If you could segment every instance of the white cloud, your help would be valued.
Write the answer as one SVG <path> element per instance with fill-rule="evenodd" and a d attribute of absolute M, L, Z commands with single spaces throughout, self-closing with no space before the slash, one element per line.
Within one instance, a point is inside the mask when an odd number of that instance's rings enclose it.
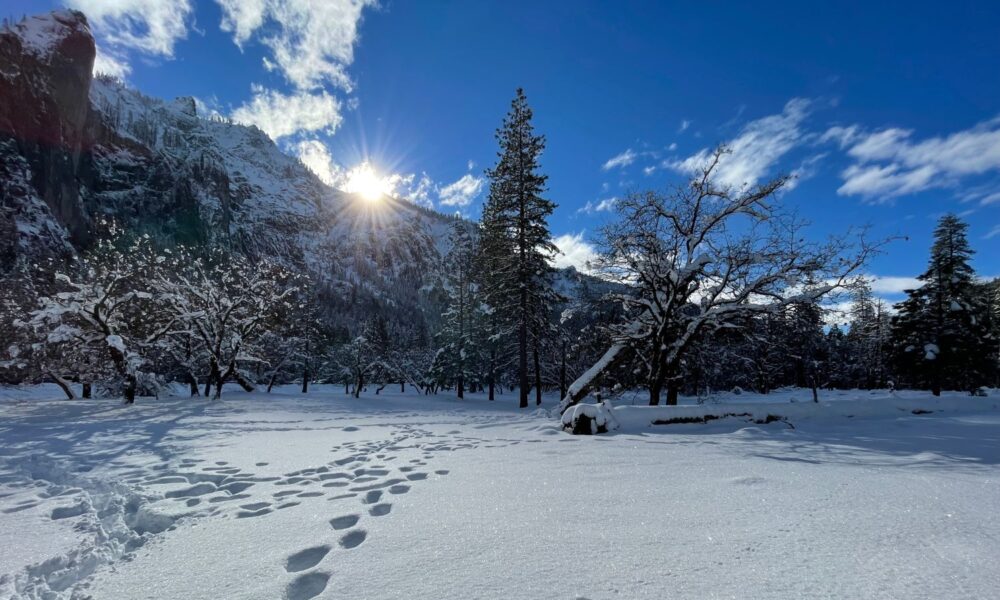
<path fill-rule="evenodd" d="M 631 164 L 635 161 L 637 154 L 632 149 L 628 149 L 623 152 L 610 159 L 603 164 L 602 169 L 606 171 L 615 168 L 619 168 L 627 166 Z"/>
<path fill-rule="evenodd" d="M 188 0 L 64 0 L 65 5 L 83 11 L 102 42 L 109 46 L 133 49 L 152 55 L 173 57 L 175 42 L 186 37 L 188 30 L 188 21 L 192 13 L 192 3 Z"/>
<path fill-rule="evenodd" d="M 577 234 L 564 234 L 553 239 L 553 243 L 559 250 L 553 261 L 554 267 L 563 268 L 571 266 L 582 272 L 590 272 L 589 263 L 596 259 L 598 254 L 593 245 L 584 240 L 584 231 Z"/>
<path fill-rule="evenodd" d="M 617 202 L 618 198 L 616 197 L 610 197 L 612 198 L 602 199 L 596 202 L 588 201 L 584 206 L 577 210 L 578 213 L 583 212 L 588 214 L 592 214 L 596 212 L 603 212 L 612 210 Z"/>
<path fill-rule="evenodd" d="M 690 127 L 691 123 L 690 121 L 685 119 L 681 121 L 678 129 L 678 133 L 682 133 Z"/>
<path fill-rule="evenodd" d="M 94 64 L 92 70 L 94 74 L 103 74 L 112 76 L 120 79 L 124 79 L 131 73 L 131 68 L 127 61 L 119 56 L 109 52 L 100 46 L 97 46 L 97 51 Z"/>
<path fill-rule="evenodd" d="M 800 127 L 811 110 L 811 101 L 795 97 L 786 104 L 782 113 L 765 117 L 748 123 L 736 138 L 727 143 L 731 153 L 722 158 L 715 171 L 716 179 L 720 184 L 738 187 L 745 185 L 752 185 L 765 176 L 784 155 L 801 143 L 806 135 Z M 685 159 L 677 161 L 667 161 L 662 165 L 686 174 L 695 174 L 703 168 L 712 155 L 712 150 L 706 148 Z"/>
<path fill-rule="evenodd" d="M 896 276 L 871 276 L 868 278 L 872 291 L 876 294 L 902 294 L 905 290 L 918 288 L 923 284 L 916 277 Z"/>
<path fill-rule="evenodd" d="M 256 34 L 272 53 L 265 61 L 265 67 L 278 71 L 299 90 L 313 90 L 328 84 L 347 91 L 351 91 L 352 83 L 345 69 L 353 63 L 355 46 L 359 37 L 358 28 L 364 7 L 375 5 L 375 0 L 216 0 L 223 12 L 221 28 L 233 34 L 234 41 L 241 47 Z"/>
<path fill-rule="evenodd" d="M 300 132 L 313 132 L 320 131 L 330 134 L 334 133 L 342 121 L 342 106 L 340 100 L 326 92 L 284 94 L 254 85 L 252 100 L 233 111 L 231 116 L 235 121 L 256 125 L 274 140 Z"/>
<path fill-rule="evenodd" d="M 464 207 L 469 205 L 480 193 L 483 187 L 484 179 L 468 173 L 456 181 L 441 188 L 439 192 L 440 204 L 446 206 L 453 206 Z"/>
<path fill-rule="evenodd" d="M 307 140 L 298 143 L 294 149 L 300 160 L 326 184 L 335 187 L 342 187 L 345 179 L 343 168 L 334 161 L 325 144 L 317 140 Z"/>
<path fill-rule="evenodd" d="M 653 174 L 655 172 L 656 168 L 655 166 L 648 166 L 643 168 L 643 171 L 644 175 L 649 176 Z"/>
<path fill-rule="evenodd" d="M 1000 171 L 1000 116 L 967 129 L 942 137 L 933 137 L 920 141 L 913 141 L 913 130 L 890 128 L 872 133 L 858 133 L 858 127 L 842 128 L 839 136 L 828 131 L 823 138 L 838 139 L 843 146 L 849 146 L 847 154 L 857 161 L 842 172 L 843 184 L 837 191 L 842 195 L 858 195 L 868 198 L 880 198 L 884 199 L 957 183 L 962 177 Z"/>
<path fill-rule="evenodd" d="M 984 237 L 984 239 L 991 239 L 995 237 L 1000 236 L 1000 225 L 995 225 Z"/>

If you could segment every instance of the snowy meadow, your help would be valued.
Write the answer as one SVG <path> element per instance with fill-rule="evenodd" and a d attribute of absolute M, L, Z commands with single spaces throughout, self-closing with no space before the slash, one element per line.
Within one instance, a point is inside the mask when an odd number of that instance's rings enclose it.
<path fill-rule="evenodd" d="M 886 17 L 851 21 L 840 52 L 823 7 L 804 7 L 823 28 L 807 32 L 789 2 L 754 25 L 734 8 L 692 17 L 705 3 L 630 3 L 398 2 L 367 0 L 6 0 L 15 14 L 47 3 L 50 13 L 0 18 L 0 600 L 436 599 L 999 598 L 1000 574 L 1000 229 L 988 217 L 1000 204 L 1000 120 L 988 105 L 997 98 L 993 28 L 971 38 L 965 25 L 991 19 L 967 15 L 954 39 L 923 31 L 946 20 L 914 6 Z M 878 61 L 905 48 L 882 33 L 918 31 L 919 52 L 888 67 Z M 982 77 L 920 61 L 960 49 L 955 65 L 987 64 Z M 874 23 L 869 48 L 853 36 Z M 823 47 L 809 59 L 800 49 L 819 41 Z"/>
<path fill-rule="evenodd" d="M 781 390 L 769 396 L 724 394 L 709 406 L 684 397 L 679 407 L 615 407 L 620 428 L 603 436 L 575 436 L 561 430 L 551 395 L 541 409 L 528 414 L 475 393 L 463 401 L 384 390 L 355 398 L 327 385 L 303 395 L 290 387 L 250 394 L 234 390 L 219 401 L 145 397 L 131 408 L 111 400 L 63 401 L 55 385 L 21 390 L 3 388 L 0 409 L 0 596 L 19 598 L 414 598 L 915 597 L 991 597 L 1000 585 L 1000 525 L 994 516 L 1000 508 L 1000 412 L 997 399 L 956 394 L 839 392 L 814 405 L 809 390 Z M 674 408 L 680 415 L 749 409 L 795 416 L 760 426 L 735 417 L 698 424 L 650 425 Z"/>

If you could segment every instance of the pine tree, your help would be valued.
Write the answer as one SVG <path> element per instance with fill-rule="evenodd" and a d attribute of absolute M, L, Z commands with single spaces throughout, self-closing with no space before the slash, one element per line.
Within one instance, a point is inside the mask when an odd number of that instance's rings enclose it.
<path fill-rule="evenodd" d="M 490 191 L 482 221 L 482 248 L 484 271 L 484 294 L 486 302 L 496 314 L 498 333 L 517 333 L 517 370 L 521 408 L 527 407 L 529 387 L 528 365 L 529 349 L 537 353 L 540 338 L 547 329 L 554 297 L 549 260 L 557 250 L 551 242 L 547 219 L 556 205 L 542 197 L 547 177 L 541 174 L 539 160 L 545 145 L 544 136 L 536 135 L 531 121 L 532 113 L 522 89 L 518 89 L 509 111 L 496 135 L 500 148 L 496 167 L 487 171 L 490 181 Z M 536 385 L 539 378 L 536 367 Z"/>
<path fill-rule="evenodd" d="M 457 397 L 463 399 L 467 384 L 476 379 L 478 362 L 474 356 L 478 349 L 474 339 L 478 308 L 474 273 L 476 250 L 474 241 L 465 223 L 457 222 L 453 225 L 451 236 L 452 247 L 446 258 L 447 284 L 449 297 L 448 306 L 443 316 L 444 322 L 438 337 L 441 347 L 436 359 L 436 365 L 445 377 L 455 382 Z"/>
<path fill-rule="evenodd" d="M 988 381 L 992 368 L 992 351 L 988 327 L 987 310 L 977 289 L 972 268 L 969 263 L 973 253 L 966 236 L 967 225 L 957 217 L 949 214 L 941 218 L 935 231 L 929 267 L 918 279 L 924 283 L 918 289 L 906 291 L 908 296 L 898 307 L 898 314 L 893 320 L 893 333 L 897 364 L 901 372 L 909 377 L 912 384 L 929 387 L 938 396 L 943 388 L 972 390 Z"/>

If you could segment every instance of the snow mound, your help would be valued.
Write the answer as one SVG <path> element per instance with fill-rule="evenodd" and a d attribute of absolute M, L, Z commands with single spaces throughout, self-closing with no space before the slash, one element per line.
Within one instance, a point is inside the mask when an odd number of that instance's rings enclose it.
<path fill-rule="evenodd" d="M 564 430 L 575 434 L 594 435 L 616 429 L 618 424 L 612 411 L 613 407 L 609 402 L 603 402 L 599 404 L 577 404 L 572 406 L 564 412 L 561 418 L 561 423 Z"/>

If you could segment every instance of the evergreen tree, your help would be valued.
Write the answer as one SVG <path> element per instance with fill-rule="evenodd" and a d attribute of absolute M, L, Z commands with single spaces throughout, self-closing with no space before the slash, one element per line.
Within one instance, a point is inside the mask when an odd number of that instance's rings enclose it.
<path fill-rule="evenodd" d="M 556 205 L 542 197 L 547 177 L 541 174 L 539 160 L 545 145 L 544 136 L 536 135 L 531 121 L 532 113 L 522 89 L 518 89 L 509 111 L 496 135 L 500 148 L 496 167 L 487 171 L 490 181 L 490 190 L 482 221 L 483 238 L 482 245 L 485 301 L 495 313 L 497 333 L 517 333 L 517 370 L 521 407 L 527 407 L 529 388 L 528 363 L 529 351 L 537 352 L 541 336 L 547 331 L 554 297 L 549 260 L 557 250 L 551 242 L 547 219 Z M 536 385 L 539 378 L 536 359 Z"/>
<path fill-rule="evenodd" d="M 447 285 L 449 297 L 448 306 L 443 316 L 444 322 L 438 337 L 442 349 L 437 355 L 435 364 L 442 374 L 455 383 L 457 398 L 464 398 L 466 387 L 469 383 L 476 380 L 478 362 L 475 356 L 478 350 L 475 338 L 475 332 L 478 319 L 477 287 L 473 278 L 476 249 L 472 236 L 464 223 L 457 222 L 453 225 L 451 236 L 452 247 L 446 258 Z"/>
<path fill-rule="evenodd" d="M 929 388 L 938 396 L 943 388 L 972 390 L 988 381 L 993 368 L 993 349 L 988 329 L 987 309 L 975 283 L 973 270 L 969 263 L 973 253 L 966 236 L 967 225 L 957 217 L 949 214 L 941 218 L 935 231 L 929 267 L 918 279 L 924 283 L 918 289 L 906 291 L 908 296 L 898 307 L 898 314 L 893 320 L 893 335 L 898 369 L 915 385 Z"/>

